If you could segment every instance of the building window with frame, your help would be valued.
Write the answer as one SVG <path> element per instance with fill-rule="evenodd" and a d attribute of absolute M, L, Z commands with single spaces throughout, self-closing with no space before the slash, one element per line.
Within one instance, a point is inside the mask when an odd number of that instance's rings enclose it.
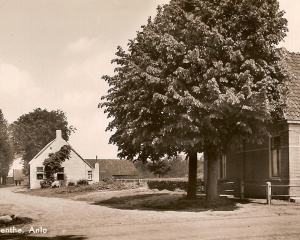
<path fill-rule="evenodd" d="M 92 180 L 92 171 L 88 171 L 88 180 Z"/>
<path fill-rule="evenodd" d="M 37 180 L 43 180 L 44 178 L 44 167 L 36 167 L 36 174 Z"/>
<path fill-rule="evenodd" d="M 64 169 L 62 166 L 62 169 L 61 167 L 57 173 L 57 180 L 64 180 Z"/>
<path fill-rule="evenodd" d="M 272 177 L 279 177 L 281 174 L 281 153 L 280 144 L 281 146 L 280 136 L 276 136 L 271 138 L 271 171 Z"/>
<path fill-rule="evenodd" d="M 226 156 L 224 155 L 222 155 L 219 160 L 219 167 L 218 178 L 221 179 L 225 179 L 226 177 Z"/>

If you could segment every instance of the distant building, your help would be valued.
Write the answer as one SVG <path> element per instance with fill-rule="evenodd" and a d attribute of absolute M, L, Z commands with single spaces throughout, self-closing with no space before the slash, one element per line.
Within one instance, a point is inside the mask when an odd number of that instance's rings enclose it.
<path fill-rule="evenodd" d="M 99 179 L 102 180 L 106 178 L 126 179 L 131 178 L 136 178 L 138 177 L 138 173 L 136 168 L 133 163 L 133 162 L 127 160 L 113 159 L 86 159 L 87 162 L 93 167 L 95 167 L 98 163 L 99 167 Z"/>
<path fill-rule="evenodd" d="M 66 159 L 62 164 L 61 171 L 56 174 L 55 178 L 61 182 L 66 185 L 70 182 L 74 182 L 75 183 L 79 180 L 84 179 L 88 180 L 90 183 L 97 182 L 107 177 L 124 178 L 133 177 L 137 175 L 136 170 L 132 162 L 123 160 L 104 160 L 96 159 L 94 160 L 90 159 L 86 160 L 81 157 L 72 147 L 71 149 L 70 160 Z M 62 146 L 70 144 L 62 138 L 61 130 L 56 130 L 56 138 L 45 146 L 29 163 L 30 165 L 30 189 L 40 188 L 40 182 L 46 179 L 45 169 L 43 164 L 44 160 L 48 158 L 50 153 L 54 153 L 60 150 Z"/>
<path fill-rule="evenodd" d="M 28 177 L 27 177 L 24 175 L 22 170 L 23 166 L 23 161 L 20 159 L 22 158 L 18 158 L 14 160 L 10 168 L 6 181 L 7 184 L 16 184 L 14 183 L 25 185 L 23 184 L 28 184 Z"/>

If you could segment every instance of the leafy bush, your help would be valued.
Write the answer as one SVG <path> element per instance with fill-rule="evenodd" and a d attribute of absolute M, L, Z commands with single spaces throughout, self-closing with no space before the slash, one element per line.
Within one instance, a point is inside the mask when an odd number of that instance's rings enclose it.
<path fill-rule="evenodd" d="M 69 182 L 68 182 L 67 186 L 75 186 L 75 182 L 71 181 Z"/>
<path fill-rule="evenodd" d="M 77 181 L 77 184 L 80 185 L 88 185 L 89 184 L 88 180 L 84 179 L 81 179 Z"/>
<path fill-rule="evenodd" d="M 172 191 L 179 190 L 177 189 L 187 191 L 188 186 L 188 182 L 187 181 L 179 180 L 157 180 L 153 181 L 151 180 L 147 182 L 149 189 L 167 190 Z M 203 181 L 202 179 L 198 179 L 197 182 L 197 190 L 203 192 Z"/>
<path fill-rule="evenodd" d="M 111 184 L 116 183 L 116 179 L 112 177 L 106 177 L 108 178 L 104 178 L 102 181 L 108 184 Z"/>
<path fill-rule="evenodd" d="M 66 194 L 72 193 L 85 192 L 92 191 L 105 190 L 109 190 L 113 191 L 120 190 L 130 189 L 134 188 L 133 184 L 128 184 L 117 181 L 110 180 L 109 184 L 108 182 L 100 181 L 100 182 L 87 185 L 80 185 L 78 184 L 73 187 L 68 187 L 64 188 L 56 189 L 55 193 L 59 194 L 63 194 L 68 193 Z M 71 184 L 73 183 L 71 182 L 70 182 Z"/>
<path fill-rule="evenodd" d="M 41 189 L 42 188 L 47 188 L 51 187 L 52 181 L 53 180 L 47 179 L 45 180 L 40 182 Z"/>
<path fill-rule="evenodd" d="M 170 172 L 171 168 L 169 161 L 166 159 L 162 159 L 164 160 L 159 160 L 148 164 L 147 167 L 149 170 L 149 171 L 158 176 L 161 177 L 165 175 L 169 172 Z"/>
<path fill-rule="evenodd" d="M 151 181 L 153 180 L 149 181 L 148 180 L 148 184 L 147 182 L 149 188 L 152 189 L 165 190 L 174 191 L 177 189 L 183 190 L 186 191 L 187 189 L 187 182 L 183 181 L 173 180 L 159 180 Z"/>

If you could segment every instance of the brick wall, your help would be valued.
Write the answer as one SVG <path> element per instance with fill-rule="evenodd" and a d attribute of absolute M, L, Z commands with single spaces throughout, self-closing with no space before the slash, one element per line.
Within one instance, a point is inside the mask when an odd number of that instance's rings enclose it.
<path fill-rule="evenodd" d="M 300 149 L 299 150 L 300 145 L 299 138 L 300 129 L 300 125 L 296 124 L 289 124 L 288 129 L 289 151 L 288 150 L 289 166 L 289 172 L 290 184 L 293 185 L 300 185 L 300 153 L 299 155 Z M 300 196 L 300 188 L 291 187 L 290 190 L 290 195 Z"/>

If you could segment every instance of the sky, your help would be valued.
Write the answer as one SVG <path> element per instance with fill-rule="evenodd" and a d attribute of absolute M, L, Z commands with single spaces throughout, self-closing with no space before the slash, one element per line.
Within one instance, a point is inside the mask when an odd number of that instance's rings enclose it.
<path fill-rule="evenodd" d="M 70 136 L 69 143 L 83 158 L 117 158 L 117 147 L 108 143 L 111 132 L 105 132 L 109 120 L 102 110 L 98 108 L 101 96 L 106 95 L 108 88 L 107 83 L 100 78 L 104 75 L 112 75 L 115 66 L 111 64 L 118 46 L 125 48 L 129 39 L 133 39 L 142 25 L 146 24 L 149 16 L 155 16 L 157 6 L 169 2 L 169 0 L 32 0 L 22 1 L 18 0 L 0 0 L 0 107 L 6 120 L 10 123 L 17 120 L 22 115 L 31 112 L 38 107 L 50 111 L 58 109 L 64 111 L 68 119 L 69 124 L 76 127 L 77 131 Z M 298 13 L 300 6 L 300 0 L 279 0 L 281 9 L 285 10 L 289 31 L 285 41 L 279 45 L 292 52 L 300 52 L 300 17 Z"/>

